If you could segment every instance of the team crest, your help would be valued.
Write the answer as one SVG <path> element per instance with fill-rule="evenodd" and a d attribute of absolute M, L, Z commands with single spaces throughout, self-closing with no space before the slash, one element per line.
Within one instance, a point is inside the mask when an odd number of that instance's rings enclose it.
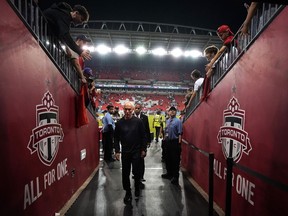
<path fill-rule="evenodd" d="M 240 109 L 240 105 L 237 99 L 233 97 L 230 101 L 228 105 L 226 110 L 224 110 L 223 115 L 223 125 L 220 129 L 218 135 L 218 142 L 222 144 L 222 150 L 225 158 L 232 157 L 235 162 L 239 162 L 241 158 L 243 153 L 249 156 L 249 153 L 252 149 L 249 138 L 248 137 L 248 133 L 244 130 L 245 122 L 245 111 Z"/>
<path fill-rule="evenodd" d="M 34 153 L 37 151 L 40 161 L 47 166 L 51 165 L 56 157 L 59 147 L 59 142 L 62 142 L 64 137 L 63 131 L 59 122 L 59 115 L 58 110 L 59 112 L 58 106 L 55 105 L 55 102 L 50 92 L 47 91 L 42 99 L 42 104 L 36 106 L 36 127 L 32 131 L 32 135 L 30 136 L 30 140 L 27 147 L 30 151 L 32 155 Z"/>

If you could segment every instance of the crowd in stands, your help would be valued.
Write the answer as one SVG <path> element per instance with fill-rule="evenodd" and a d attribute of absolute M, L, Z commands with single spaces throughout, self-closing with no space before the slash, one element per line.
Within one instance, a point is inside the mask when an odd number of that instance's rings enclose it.
<path fill-rule="evenodd" d="M 140 102 L 143 106 L 143 111 L 146 113 L 153 112 L 157 110 L 165 111 L 167 109 L 172 106 L 176 106 L 179 110 L 184 108 L 183 100 L 183 96 L 181 95 L 174 95 L 171 93 L 167 95 L 144 94 L 138 93 L 140 94 L 118 93 L 111 93 L 107 91 L 103 91 L 101 95 L 101 96 L 98 97 L 98 106 L 99 110 L 97 111 L 101 111 L 107 104 L 113 104 L 117 106 L 122 107 L 123 106 L 125 102 L 130 101 L 135 103 L 135 104 Z"/>
<path fill-rule="evenodd" d="M 97 79 L 102 80 L 100 79 L 111 80 L 121 80 L 125 79 L 140 80 L 162 81 L 177 82 L 181 82 L 184 80 L 189 80 L 189 72 L 178 71 L 174 70 L 166 70 L 137 68 L 131 68 L 109 67 L 105 67 L 107 68 L 101 67 L 103 68 L 97 68 L 96 67 L 95 72 Z"/>

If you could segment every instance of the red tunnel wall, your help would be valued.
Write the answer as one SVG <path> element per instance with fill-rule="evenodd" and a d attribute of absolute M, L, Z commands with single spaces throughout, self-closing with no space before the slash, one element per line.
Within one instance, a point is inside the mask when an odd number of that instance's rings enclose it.
<path fill-rule="evenodd" d="M 12 9 L 6 2 L 2 1 L 0 5 L 1 10 L 0 37 L 1 50 L 0 55 L 1 62 L 0 89 L 1 94 L 0 98 L 1 104 L 0 120 L 1 148 L 0 156 L 1 160 L 1 194 L 0 209 L 1 215 L 53 215 L 60 210 L 82 184 L 97 167 L 99 163 L 99 138 L 97 121 L 89 114 L 89 124 L 80 128 L 75 128 L 75 105 L 76 94 L 62 76 Z M 44 96 L 48 92 L 54 101 L 57 123 L 55 127 L 62 129 L 63 134 L 58 131 L 49 134 L 54 143 L 52 150 L 54 160 L 48 159 L 52 164 L 45 165 L 41 160 L 41 149 L 37 149 L 33 154 L 27 147 L 33 132 L 40 124 L 37 120 L 37 112 Z M 42 130 L 37 132 L 39 137 L 45 138 L 44 127 L 48 126 L 44 123 Z M 45 141 L 49 139 L 47 127 L 46 130 L 46 138 L 41 145 L 45 156 Z M 86 158 L 80 161 L 80 152 L 86 148 Z M 59 143 L 57 151 L 57 135 L 62 137 L 64 133 L 63 141 Z M 37 145 L 37 139 L 35 131 L 34 141 Z M 71 171 L 75 170 L 74 176 Z"/>
<path fill-rule="evenodd" d="M 288 185 L 287 135 L 288 131 L 287 123 L 288 115 L 288 74 L 287 68 L 288 44 L 287 40 L 288 36 L 287 22 L 288 18 L 288 8 L 285 8 L 260 36 L 211 93 L 207 101 L 201 104 L 184 124 L 184 140 L 189 142 L 206 151 L 215 153 L 214 168 L 214 200 L 224 211 L 225 207 L 226 176 L 225 171 L 227 166 L 223 151 L 225 150 L 221 142 L 219 143 L 219 132 L 222 126 L 222 138 L 229 136 L 227 129 L 231 128 L 224 119 L 224 111 L 229 109 L 229 101 L 234 97 L 239 103 L 241 112 L 235 112 L 234 115 L 242 118 L 242 124 L 238 125 L 239 133 L 243 135 L 239 145 L 235 144 L 236 137 L 233 142 L 234 146 L 240 149 L 238 163 L 283 184 Z M 288 195 L 287 193 L 243 172 L 234 167 L 233 171 L 234 175 L 232 194 L 232 216 L 249 215 L 288 215 L 287 202 Z M 208 192 L 208 158 L 183 144 L 182 165 L 202 188 Z M 248 153 L 249 145 L 250 140 L 251 147 Z M 247 147 L 246 154 L 244 150 L 245 145 Z"/>

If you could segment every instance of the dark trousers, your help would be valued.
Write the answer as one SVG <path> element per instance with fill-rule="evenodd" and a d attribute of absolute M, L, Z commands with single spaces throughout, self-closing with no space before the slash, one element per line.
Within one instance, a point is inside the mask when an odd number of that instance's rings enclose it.
<path fill-rule="evenodd" d="M 145 165 L 144 157 L 143 159 L 141 156 L 140 161 L 140 179 L 144 179 Z"/>
<path fill-rule="evenodd" d="M 160 128 L 162 127 L 155 127 L 155 131 L 156 133 L 155 138 L 158 143 L 159 133 L 160 135 Z"/>
<path fill-rule="evenodd" d="M 123 153 L 122 151 L 122 158 L 121 156 L 122 162 L 122 179 L 123 189 L 127 191 L 130 191 L 131 189 L 130 179 L 131 167 L 132 165 L 132 173 L 134 176 L 134 184 L 135 190 L 139 190 L 140 188 L 140 177 L 141 169 L 140 164 L 141 162 L 140 151 L 136 153 Z"/>
<path fill-rule="evenodd" d="M 162 140 L 161 149 L 162 147 L 162 161 L 165 161 L 167 157 L 167 148 L 166 141 L 164 140 Z"/>
<path fill-rule="evenodd" d="M 179 143 L 178 139 L 174 139 L 176 140 L 167 140 L 165 141 L 166 149 L 166 155 L 165 162 L 166 166 L 167 174 L 173 177 L 178 179 L 179 177 L 180 162 L 181 150 L 181 146 Z"/>
<path fill-rule="evenodd" d="M 103 148 L 104 152 L 104 160 L 107 161 L 111 161 L 112 159 L 113 143 L 113 133 L 109 132 L 104 132 L 102 137 Z"/>

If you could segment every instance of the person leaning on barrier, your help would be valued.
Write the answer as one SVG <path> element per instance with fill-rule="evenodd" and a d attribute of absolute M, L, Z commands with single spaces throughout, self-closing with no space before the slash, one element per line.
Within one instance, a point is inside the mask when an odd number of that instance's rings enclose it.
<path fill-rule="evenodd" d="M 194 81 L 194 88 L 188 103 L 187 106 L 188 107 L 190 106 L 192 101 L 196 96 L 197 93 L 200 89 L 203 83 L 204 79 L 204 78 L 201 77 L 201 74 L 199 70 L 196 69 L 191 72 L 191 77 Z"/>
<path fill-rule="evenodd" d="M 214 64 L 218 59 L 225 51 L 230 50 L 230 48 L 233 44 L 234 43 L 236 43 L 236 41 L 234 42 L 233 37 L 234 39 L 234 33 L 233 33 L 228 25 L 221 25 L 217 30 L 217 34 L 219 38 L 223 41 L 223 44 L 216 54 L 206 66 L 205 68 L 206 72 L 206 75 L 209 79 L 213 74 L 213 68 Z"/>
<path fill-rule="evenodd" d="M 83 73 L 84 66 L 84 62 L 85 60 L 75 52 L 71 49 L 68 47 L 66 47 L 66 51 L 67 55 L 71 60 L 72 64 L 74 67 L 80 78 L 82 83 L 87 83 L 87 79 L 85 77 Z M 75 42 L 80 48 L 83 48 L 88 43 L 92 41 L 84 35 L 78 35 Z"/>
<path fill-rule="evenodd" d="M 252 19 L 256 13 L 258 7 L 259 9 L 261 4 L 262 6 L 262 3 L 269 3 L 274 4 L 287 5 L 288 3 L 288 1 L 286 0 L 260 0 L 258 1 L 252 1 L 250 5 L 246 3 L 245 4 L 244 6 L 247 8 L 247 15 L 240 30 L 241 33 L 239 34 L 242 36 L 249 35 L 250 33 L 249 31 L 251 24 Z"/>
<path fill-rule="evenodd" d="M 87 59 L 91 59 L 91 56 L 89 50 L 83 50 L 77 45 L 73 39 L 70 34 L 70 24 L 74 22 L 74 25 L 79 25 L 88 22 L 89 18 L 89 14 L 87 10 L 84 6 L 80 5 L 75 5 L 72 10 L 70 5 L 64 2 L 55 3 L 47 9 L 43 11 L 45 17 L 48 22 L 48 26 L 55 36 L 63 43 L 86 60 Z"/>
<path fill-rule="evenodd" d="M 205 48 L 203 53 L 208 62 L 212 62 L 211 61 L 215 56 L 217 53 L 219 49 L 214 45 L 212 45 Z M 203 83 L 203 88 L 201 101 L 205 100 L 207 98 L 210 91 L 210 78 L 212 77 L 208 77 L 205 75 Z M 215 73 L 213 71 L 215 67 L 214 64 L 211 69 L 211 74 Z"/>

